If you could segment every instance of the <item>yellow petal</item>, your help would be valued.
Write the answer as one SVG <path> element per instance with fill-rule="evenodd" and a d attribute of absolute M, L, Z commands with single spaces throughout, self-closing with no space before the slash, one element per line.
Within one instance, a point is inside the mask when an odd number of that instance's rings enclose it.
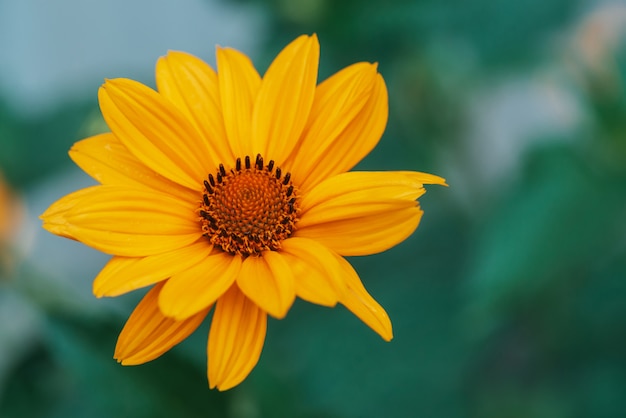
<path fill-rule="evenodd" d="M 303 184 L 326 151 L 354 120 L 370 98 L 377 77 L 376 65 L 365 63 L 358 63 L 347 67 L 323 82 L 317 88 L 309 119 L 307 123 L 302 137 L 290 156 L 285 168 L 291 171 L 294 179 Z"/>
<path fill-rule="evenodd" d="M 53 204 L 41 217 L 44 222 L 43 227 L 53 233 L 73 238 L 106 253 L 130 257 L 141 257 L 175 250 L 194 243 L 202 234 L 193 205 L 162 193 L 124 186 L 94 186 L 68 195 Z"/>
<path fill-rule="evenodd" d="M 199 326 L 208 313 L 207 309 L 185 320 L 179 321 L 164 316 L 159 310 L 157 300 L 163 284 L 161 283 L 154 286 L 146 295 L 134 310 L 120 334 L 116 345 L 114 358 L 124 365 L 137 365 L 155 359 L 186 338 Z"/>
<path fill-rule="evenodd" d="M 180 320 L 193 315 L 211 305 L 233 284 L 241 268 L 241 257 L 222 252 L 216 251 L 194 266 L 173 275 L 166 283 L 159 297 L 159 304 L 162 312 L 167 316 Z"/>
<path fill-rule="evenodd" d="M 376 65 L 361 63 L 346 68 L 323 82 L 318 86 L 310 116 L 310 125 L 306 130 L 305 137 L 297 148 L 290 170 L 304 193 L 318 182 L 335 174 L 350 170 L 374 148 L 380 139 L 385 128 L 388 114 L 388 102 L 386 86 L 380 74 L 376 73 Z"/>
<path fill-rule="evenodd" d="M 393 337 L 391 321 L 385 311 L 369 294 L 364 287 L 357 273 L 347 260 L 337 255 L 336 259 L 341 264 L 343 271 L 342 275 L 346 281 L 348 289 L 340 299 L 340 303 L 342 304 L 367 325 L 376 332 L 386 341 L 390 341 Z"/>
<path fill-rule="evenodd" d="M 233 155 L 243 158 L 248 155 L 254 158 L 259 151 L 253 149 L 251 142 L 251 122 L 253 106 L 261 81 L 260 77 L 249 58 L 238 51 L 228 48 L 218 48 L 216 53 L 217 59 L 219 90 L 225 128 Z"/>
<path fill-rule="evenodd" d="M 375 254 L 389 249 L 408 238 L 416 229 L 423 213 L 417 206 L 384 214 L 380 214 L 361 216 L 356 218 L 316 224 L 301 228 L 295 231 L 294 236 L 308 238 L 318 241 L 332 250 L 344 256 L 351 256 Z"/>
<path fill-rule="evenodd" d="M 202 137 L 181 111 L 155 91 L 140 83 L 127 79 L 115 79 L 106 81 L 99 91 L 99 100 L 102 113 L 110 129 L 130 151 L 142 162 L 156 172 L 177 183 L 193 190 L 200 190 L 202 181 L 206 175 L 207 167 L 199 152 L 204 150 Z"/>
<path fill-rule="evenodd" d="M 194 201 L 198 199 L 198 193 L 169 180 L 149 168 L 139 160 L 111 133 L 105 133 L 82 140 L 74 144 L 69 152 L 70 158 L 84 171 L 103 185 L 127 185 L 137 187 L 148 187 L 166 193 L 172 194 L 188 201 Z"/>
<path fill-rule="evenodd" d="M 205 240 L 201 239 L 198 243 L 178 249 L 160 254 L 143 257 L 128 257 L 116 256 L 111 259 L 100 272 L 93 283 L 93 292 L 97 297 L 110 296 L 117 296 L 164 280 L 197 264 L 208 256 L 212 248 Z"/>
<path fill-rule="evenodd" d="M 282 50 L 272 63 L 265 74 L 255 103 L 252 119 L 252 146 L 266 158 L 275 160 L 280 166 L 296 144 L 308 119 L 315 93 L 319 58 L 319 45 L 316 35 L 310 36 L 303 35 L 294 40 Z"/>
<path fill-rule="evenodd" d="M 423 181 L 432 177 L 438 179 L 443 183 L 443 179 L 428 174 L 406 171 L 400 172 L 350 172 L 337 175 L 325 180 L 303 196 L 301 204 L 301 220 L 297 226 L 301 227 L 326 222 L 384 213 L 414 207 L 418 198 L 425 193 Z"/>
<path fill-rule="evenodd" d="M 265 312 L 243 295 L 237 286 L 233 286 L 217 302 L 210 330 L 207 350 L 208 358 L 208 376 L 210 388 L 217 388 L 222 391 L 227 390 L 235 386 L 245 379 L 257 363 L 263 347 L 267 325 L 267 316 Z"/>
<path fill-rule="evenodd" d="M 323 181 L 303 196 L 301 206 L 301 219 L 298 223 L 295 236 L 306 237 L 316 240 L 342 255 L 367 255 L 387 250 L 407 238 L 415 230 L 423 213 L 415 200 L 425 192 L 423 183 L 432 183 L 445 184 L 444 179 L 429 174 L 414 172 L 350 172 L 336 175 Z"/>
<path fill-rule="evenodd" d="M 244 260 L 237 283 L 242 292 L 262 309 L 274 317 L 279 319 L 284 317 L 295 299 L 295 289 L 293 273 L 282 255 L 274 251 L 264 251 L 260 257 L 250 256 Z"/>
<path fill-rule="evenodd" d="M 95 190 L 99 189 L 99 186 L 93 186 L 73 192 L 65 196 L 54 203 L 39 217 L 43 222 L 43 228 L 56 235 L 76 240 L 77 239 L 72 233 L 73 228 L 68 228 L 67 222 L 63 221 L 66 212 L 76 206 L 77 202 L 79 202 L 85 197 L 93 196 Z"/>
<path fill-rule="evenodd" d="M 156 82 L 159 93 L 176 105 L 188 118 L 202 136 L 202 140 L 197 144 L 201 147 L 197 150 L 199 157 L 203 159 L 207 170 L 214 170 L 222 162 L 235 160 L 228 143 L 222 115 L 217 74 L 208 64 L 194 56 L 183 52 L 171 52 L 158 60 L 156 68 Z"/>
<path fill-rule="evenodd" d="M 317 242 L 309 239 L 294 237 L 283 241 L 280 253 L 286 260 L 293 272 L 296 295 L 309 302 L 327 306 L 334 306 L 347 288 L 342 276 L 342 268 L 331 251 Z"/>

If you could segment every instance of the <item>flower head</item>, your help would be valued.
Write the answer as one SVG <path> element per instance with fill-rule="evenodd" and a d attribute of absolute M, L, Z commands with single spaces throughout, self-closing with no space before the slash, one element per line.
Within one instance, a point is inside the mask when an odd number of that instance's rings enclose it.
<path fill-rule="evenodd" d="M 113 256 L 93 282 L 96 297 L 119 295 L 142 287 L 153 286 L 132 313 L 118 339 L 114 357 L 123 364 L 139 364 L 156 358 L 190 335 L 214 307 L 208 342 L 208 378 L 210 386 L 224 391 L 238 384 L 248 375 L 259 359 L 266 333 L 267 317 L 284 318 L 296 297 L 328 307 L 341 303 L 386 340 L 392 339 L 391 323 L 383 308 L 367 293 L 354 269 L 342 256 L 365 255 L 381 252 L 406 239 L 416 228 L 423 213 L 415 200 L 425 192 L 424 184 L 446 184 L 441 177 L 417 172 L 348 172 L 375 147 L 387 125 L 387 89 L 375 64 L 359 63 L 349 66 L 317 85 L 319 46 L 316 36 L 300 36 L 281 51 L 262 78 L 245 55 L 230 48 L 217 48 L 217 72 L 201 60 L 182 52 L 172 52 L 158 61 L 156 69 L 157 91 L 129 79 L 107 80 L 98 93 L 101 111 L 111 131 L 77 142 L 70 151 L 72 160 L 101 184 L 81 190 L 59 199 L 42 216 L 44 228 L 55 234 L 74 239 Z"/>

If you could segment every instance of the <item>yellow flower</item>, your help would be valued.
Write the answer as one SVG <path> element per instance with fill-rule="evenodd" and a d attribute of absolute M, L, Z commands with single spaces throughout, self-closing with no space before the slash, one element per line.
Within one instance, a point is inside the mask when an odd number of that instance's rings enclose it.
<path fill-rule="evenodd" d="M 210 387 L 226 390 L 240 383 L 256 365 L 264 343 L 268 316 L 284 318 L 296 297 L 324 306 L 344 305 L 388 342 L 392 337 L 391 323 L 383 308 L 367 293 L 354 269 L 342 256 L 368 255 L 384 251 L 404 240 L 415 230 L 423 213 L 415 200 L 425 192 L 424 184 L 446 184 L 441 177 L 417 172 L 348 172 L 377 145 L 386 125 L 388 109 L 386 86 L 374 63 L 358 63 L 347 67 L 317 86 L 319 45 L 315 35 L 298 37 L 278 55 L 262 78 L 246 55 L 229 48 L 217 48 L 217 72 L 201 60 L 181 52 L 171 52 L 156 65 L 156 91 L 129 79 L 107 80 L 99 92 L 100 108 L 111 131 L 76 143 L 69 152 L 72 160 L 102 185 L 80 190 L 57 201 L 41 217 L 48 232 L 80 241 L 113 257 L 94 280 L 94 292 L 97 297 L 119 295 L 142 287 L 154 285 L 132 313 L 118 339 L 114 357 L 124 365 L 138 364 L 153 360 L 190 335 L 215 305 L 208 341 L 208 378 Z"/>
<path fill-rule="evenodd" d="M 0 174 L 0 281 L 11 277 L 14 272 L 15 262 L 15 255 L 11 245 L 14 244 L 15 234 L 20 224 L 23 209 L 20 200 L 12 191 L 9 186 L 5 181 L 1 171 Z"/>
<path fill-rule="evenodd" d="M 10 234 L 11 224 L 12 219 L 11 212 L 11 198 L 8 187 L 5 183 L 1 171 L 0 174 L 0 251 L 2 250 L 6 241 L 7 241 Z"/>

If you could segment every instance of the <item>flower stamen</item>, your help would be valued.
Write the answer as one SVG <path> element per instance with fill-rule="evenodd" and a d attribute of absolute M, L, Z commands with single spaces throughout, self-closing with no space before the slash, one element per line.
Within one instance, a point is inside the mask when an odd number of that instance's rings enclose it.
<path fill-rule="evenodd" d="M 243 164 L 241 158 L 237 158 L 234 168 L 227 171 L 223 164 L 219 165 L 216 175 L 208 174 L 208 180 L 203 180 L 204 188 L 201 205 L 198 211 L 203 234 L 215 246 L 231 254 L 239 254 L 245 257 L 253 255 L 258 256 L 264 251 L 278 250 L 281 246 L 281 242 L 293 233 L 298 220 L 299 208 L 298 191 L 291 181 L 291 175 L 288 171 L 284 176 L 279 166 L 274 169 L 275 162 L 271 159 L 266 166 L 260 153 L 253 164 L 249 156 L 244 157 Z"/>

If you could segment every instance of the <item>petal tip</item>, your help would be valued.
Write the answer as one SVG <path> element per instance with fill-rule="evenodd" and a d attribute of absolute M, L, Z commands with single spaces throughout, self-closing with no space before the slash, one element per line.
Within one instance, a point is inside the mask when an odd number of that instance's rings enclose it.
<path fill-rule="evenodd" d="M 390 342 L 393 338 L 393 333 L 391 329 L 390 330 L 389 328 L 388 333 L 387 332 L 383 334 L 379 334 L 384 341 L 386 342 Z"/>
<path fill-rule="evenodd" d="M 439 176 L 433 175 L 432 178 L 432 182 L 425 184 L 433 184 L 440 185 L 445 187 L 449 187 L 449 185 L 447 183 L 445 178 Z"/>
<path fill-rule="evenodd" d="M 242 382 L 230 382 L 226 381 L 224 384 L 224 382 L 220 384 L 214 385 L 213 385 L 212 389 L 215 388 L 219 391 L 222 392 L 229 390 L 235 387 L 236 386 Z"/>

